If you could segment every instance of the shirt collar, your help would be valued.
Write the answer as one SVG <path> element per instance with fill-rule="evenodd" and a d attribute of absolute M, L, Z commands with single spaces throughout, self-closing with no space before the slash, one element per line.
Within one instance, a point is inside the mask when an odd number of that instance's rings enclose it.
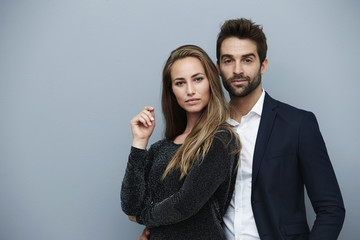
<path fill-rule="evenodd" d="M 251 114 L 256 114 L 261 117 L 263 106 L 264 105 L 265 93 L 264 89 L 262 89 L 262 93 L 260 97 L 257 101 L 256 103 L 250 111 L 246 116 L 250 115 Z M 226 121 L 233 127 L 235 127 L 240 124 L 235 120 L 230 118 Z"/>
<path fill-rule="evenodd" d="M 250 111 L 251 112 L 253 112 L 260 116 L 261 116 L 264 103 L 265 96 L 265 92 L 266 91 L 262 90 L 262 93 L 260 97 L 256 103 Z"/>

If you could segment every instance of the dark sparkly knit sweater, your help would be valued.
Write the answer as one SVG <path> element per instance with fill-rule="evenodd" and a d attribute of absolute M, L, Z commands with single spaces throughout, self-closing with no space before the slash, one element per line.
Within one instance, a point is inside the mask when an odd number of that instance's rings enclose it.
<path fill-rule="evenodd" d="M 208 240 L 217 240 L 226 239 L 222 226 L 222 219 L 229 204 L 232 196 L 236 177 L 236 167 L 239 155 L 231 153 L 238 147 L 234 135 L 227 130 L 221 130 L 216 133 L 212 144 L 208 153 L 202 161 L 197 161 L 184 179 L 179 180 L 180 173 L 178 169 L 169 174 L 165 179 L 161 181 L 161 176 L 172 157 L 180 145 L 176 144 L 169 140 L 161 140 L 152 145 L 148 151 L 132 147 L 130 153 L 126 171 L 122 184 L 121 193 L 121 205 L 123 210 L 127 215 L 136 216 L 137 222 L 151 228 L 150 240 L 168 240 L 172 239 L 181 240 L 203 239 Z"/>

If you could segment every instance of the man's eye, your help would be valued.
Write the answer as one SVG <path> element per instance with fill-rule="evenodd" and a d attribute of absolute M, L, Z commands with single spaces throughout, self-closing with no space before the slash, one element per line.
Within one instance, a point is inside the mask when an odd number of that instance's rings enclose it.
<path fill-rule="evenodd" d="M 231 59 L 225 59 L 224 62 L 226 64 L 231 63 Z"/>
<path fill-rule="evenodd" d="M 244 59 L 244 62 L 247 63 L 251 63 L 252 61 L 252 59 L 248 58 Z"/>

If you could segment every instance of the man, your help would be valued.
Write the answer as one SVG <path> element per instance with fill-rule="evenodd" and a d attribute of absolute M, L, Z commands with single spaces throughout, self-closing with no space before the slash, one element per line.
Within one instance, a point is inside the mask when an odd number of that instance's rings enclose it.
<path fill-rule="evenodd" d="M 302 240 L 319 239 L 328 240 L 337 239 L 344 221 L 345 211 L 341 194 L 328 154 L 315 117 L 313 113 L 298 109 L 273 99 L 262 88 L 261 77 L 266 71 L 268 64 L 266 57 L 267 48 L 266 39 L 261 27 L 246 19 L 227 20 L 223 25 L 217 41 L 217 66 L 223 81 L 224 86 L 230 95 L 230 103 L 232 115 L 229 121 L 238 133 L 242 142 L 241 163 L 237 176 L 237 182 L 231 203 L 223 219 L 225 231 L 228 239 L 255 240 L 278 240 L 285 239 Z M 304 185 L 316 214 L 316 219 L 310 232 L 306 217 L 304 198 Z M 144 230 L 141 240 L 146 239 L 149 230 Z"/>
<path fill-rule="evenodd" d="M 238 181 L 232 201 L 224 219 L 224 228 L 228 239 L 240 239 L 244 240 L 267 239 L 277 240 L 282 239 L 337 239 L 344 220 L 345 211 L 339 187 L 327 153 L 326 148 L 315 117 L 312 113 L 300 110 L 275 100 L 262 90 L 261 75 L 265 73 L 268 65 L 266 57 L 267 48 L 266 39 L 261 27 L 246 19 L 238 19 L 225 22 L 218 37 L 217 44 L 217 65 L 225 87 L 229 92 L 231 100 L 232 118 L 230 122 L 239 134 L 243 147 L 241 154 L 241 164 L 237 177 Z M 310 232 L 306 219 L 304 196 L 304 185 L 316 214 L 316 219 Z"/>

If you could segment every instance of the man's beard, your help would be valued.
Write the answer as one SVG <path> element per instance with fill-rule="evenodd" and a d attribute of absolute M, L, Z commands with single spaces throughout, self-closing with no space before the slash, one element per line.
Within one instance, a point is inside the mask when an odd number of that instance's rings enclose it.
<path fill-rule="evenodd" d="M 261 71 L 260 68 L 256 76 L 252 79 L 248 76 L 244 76 L 243 74 L 236 74 L 229 78 L 224 80 L 224 78 L 222 74 L 221 75 L 224 87 L 229 93 L 231 96 L 238 97 L 244 97 L 251 93 L 254 90 L 260 85 L 261 81 Z M 242 91 L 241 87 L 233 86 L 232 87 L 231 82 L 236 79 L 245 79 L 248 83 L 248 84 Z M 238 90 L 239 90 L 241 91 L 237 91 Z"/>

